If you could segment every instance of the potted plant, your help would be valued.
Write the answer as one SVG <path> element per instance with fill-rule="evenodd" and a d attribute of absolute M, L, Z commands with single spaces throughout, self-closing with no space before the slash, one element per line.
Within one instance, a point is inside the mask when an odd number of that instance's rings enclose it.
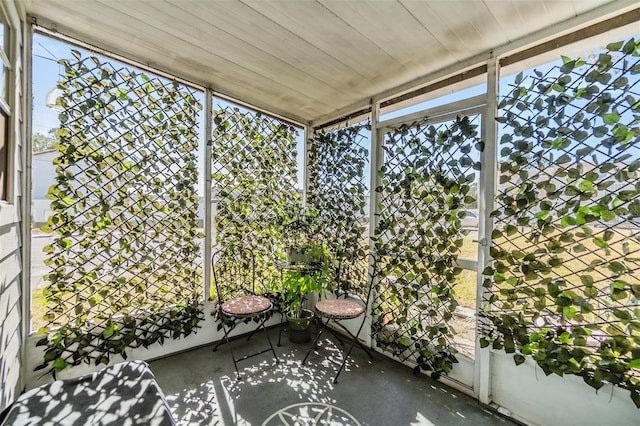
<path fill-rule="evenodd" d="M 310 337 L 308 329 L 314 318 L 313 312 L 304 308 L 308 295 L 322 291 L 328 272 L 327 266 L 329 255 L 326 245 L 321 242 L 320 233 L 323 227 L 323 223 L 318 210 L 310 207 L 303 207 L 298 204 L 288 204 L 281 207 L 276 213 L 274 224 L 279 231 L 281 248 L 283 249 L 281 267 L 283 271 L 281 286 L 275 290 L 280 293 L 279 302 L 281 311 L 286 315 L 289 326 L 289 337 L 292 342 L 301 343 L 308 341 Z"/>
<path fill-rule="evenodd" d="M 276 215 L 275 224 L 280 232 L 282 246 L 289 265 L 306 265 L 313 266 L 322 264 L 324 254 L 326 250 L 323 245 L 319 243 L 319 235 L 323 225 L 318 210 L 311 208 L 305 208 L 296 204 L 288 204 L 281 207 Z"/>
<path fill-rule="evenodd" d="M 309 294 L 322 291 L 326 278 L 326 268 L 320 267 L 316 269 L 303 268 L 297 269 L 289 269 L 284 271 L 281 290 L 279 299 L 280 309 L 286 316 L 289 327 L 289 339 L 295 343 L 302 343 L 307 342 L 310 338 L 309 328 L 313 320 L 314 316 L 313 312 L 305 308 L 305 302 Z"/>

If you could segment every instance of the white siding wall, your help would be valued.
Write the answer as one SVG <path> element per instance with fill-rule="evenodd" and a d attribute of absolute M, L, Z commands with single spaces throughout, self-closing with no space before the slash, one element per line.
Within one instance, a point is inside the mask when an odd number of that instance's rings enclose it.
<path fill-rule="evenodd" d="M 11 108 L 12 114 L 10 118 L 10 150 L 12 169 L 10 202 L 0 204 L 0 384 L 0 411 L 14 401 L 23 386 L 21 371 L 22 366 L 21 357 L 23 339 L 22 332 L 22 294 L 21 217 L 23 164 L 22 137 L 24 131 L 22 110 L 23 92 L 21 75 L 23 71 L 22 55 L 24 51 L 21 35 L 21 19 L 13 0 L 2 0 L 2 5 L 9 18 L 12 29 L 13 72 L 8 83 Z"/>
<path fill-rule="evenodd" d="M 544 425 L 623 426 L 640 425 L 640 413 L 630 398 L 629 391 L 608 385 L 596 391 L 584 383 L 580 377 L 569 375 L 561 377 L 554 374 L 547 376 L 530 358 L 521 366 L 516 366 L 511 355 L 495 351 L 492 355 L 492 402 L 507 409 L 517 418 L 530 425 Z"/>
<path fill-rule="evenodd" d="M 14 400 L 21 386 L 20 377 L 21 363 L 20 359 L 21 345 L 21 263 L 19 229 L 18 221 L 5 214 L 8 206 L 1 206 L 0 220 L 2 220 L 0 227 L 0 381 L 2 385 L 0 389 L 0 408 L 4 408 Z"/>

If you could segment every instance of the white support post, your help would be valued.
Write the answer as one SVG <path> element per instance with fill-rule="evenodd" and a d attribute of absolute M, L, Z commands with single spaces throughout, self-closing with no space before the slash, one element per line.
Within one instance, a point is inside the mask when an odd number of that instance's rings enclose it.
<path fill-rule="evenodd" d="M 379 213 L 380 195 L 374 190 L 382 183 L 378 173 L 383 164 L 384 159 L 383 152 L 383 143 L 382 136 L 385 130 L 378 128 L 379 122 L 380 104 L 377 100 L 371 99 L 371 144 L 370 148 L 371 152 L 370 175 L 369 200 L 369 252 L 375 254 L 375 246 L 373 238 L 375 236 L 379 220 Z M 367 309 L 368 314 L 371 321 L 371 303 L 377 297 L 374 291 L 369 299 Z M 369 331 L 366 337 L 366 344 L 371 348 L 371 327 L 372 323 L 369 323 Z M 373 258 L 369 256 L 369 270 L 371 274 L 374 271 Z"/>
<path fill-rule="evenodd" d="M 21 231 L 22 235 L 22 280 L 21 353 L 21 378 L 28 377 L 27 370 L 28 345 L 25 343 L 31 327 L 31 241 L 32 235 L 31 230 L 32 222 L 31 218 L 32 212 L 31 206 L 32 194 L 31 188 L 32 184 L 32 140 L 31 136 L 32 130 L 32 47 L 33 25 L 24 21 L 18 31 L 22 30 L 24 56 L 21 80 L 23 85 L 22 89 L 24 94 L 22 99 L 24 104 L 20 106 L 24 118 L 23 122 L 21 139 L 23 143 L 22 148 L 22 159 L 24 163 L 24 169 L 22 179 Z M 21 379 L 20 386 L 24 386 L 24 379 Z"/>
<path fill-rule="evenodd" d="M 303 127 L 304 134 L 303 136 L 304 140 L 303 169 L 303 204 L 306 208 L 307 204 L 308 195 L 310 174 L 309 171 L 310 166 L 309 161 L 309 146 L 311 138 L 310 130 L 312 130 L 308 124 Z"/>
<path fill-rule="evenodd" d="M 204 273 L 204 294 L 205 302 L 209 300 L 211 295 L 211 272 L 212 240 L 212 205 L 212 181 L 211 176 L 212 170 L 211 160 L 212 148 L 210 143 L 212 132 L 212 103 L 213 93 L 211 89 L 205 89 L 205 103 L 204 107 L 205 121 L 205 132 L 202 143 L 204 143 L 204 181 L 205 185 L 204 192 L 205 200 L 204 217 L 203 221 L 205 234 L 203 267 Z"/>
<path fill-rule="evenodd" d="M 482 303 L 484 294 L 486 290 L 483 286 L 483 280 L 482 271 L 492 262 L 489 249 L 493 227 L 493 218 L 489 217 L 494 208 L 496 187 L 497 165 L 497 148 L 498 140 L 496 116 L 497 112 L 499 73 L 497 58 L 492 56 L 487 63 L 487 97 L 486 110 L 482 117 L 482 139 L 484 143 L 484 148 L 481 158 L 482 166 L 479 183 L 479 234 L 477 288 L 476 312 L 479 314 L 484 308 Z M 491 353 L 490 348 L 480 349 L 479 339 L 477 333 L 475 351 L 476 355 L 475 364 L 475 371 L 474 390 L 480 402 L 487 404 L 491 402 Z M 477 319 L 477 328 L 483 319 L 478 314 Z"/>
<path fill-rule="evenodd" d="M 375 234 L 378 223 L 379 215 L 379 207 L 380 198 L 379 194 L 375 192 L 375 188 L 381 184 L 381 179 L 378 174 L 378 170 L 383 166 L 383 142 L 381 136 L 384 132 L 384 129 L 379 129 L 379 102 L 372 101 L 371 122 L 371 149 L 370 180 L 370 188 L 369 192 L 370 196 L 369 211 L 370 225 L 369 229 L 370 247 L 371 252 L 373 252 L 374 246 L 372 238 Z"/>

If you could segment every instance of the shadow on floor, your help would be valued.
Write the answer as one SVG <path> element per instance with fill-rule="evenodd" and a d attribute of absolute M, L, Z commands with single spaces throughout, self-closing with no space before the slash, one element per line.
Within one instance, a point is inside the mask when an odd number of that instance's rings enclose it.
<path fill-rule="evenodd" d="M 323 339 L 321 347 L 310 357 L 305 366 L 299 364 L 309 346 L 291 343 L 284 337 L 282 347 L 275 347 L 281 362 L 276 365 L 270 352 L 239 363 L 243 380 L 237 382 L 228 345 L 223 345 L 214 353 L 209 346 L 152 362 L 150 365 L 180 425 L 261 425 L 269 418 L 269 425 L 282 424 L 312 425 L 317 424 L 347 425 L 358 424 L 374 426 L 401 425 L 509 425 L 513 423 L 489 411 L 472 398 L 423 376 L 413 376 L 411 369 L 377 354 L 372 362 L 360 349 L 355 349 L 337 385 L 332 383 L 340 358 L 339 346 L 329 338 Z M 254 345 L 263 345 L 264 341 L 256 336 L 249 341 L 242 339 L 231 342 L 237 355 L 252 352 Z M 277 328 L 269 330 L 272 335 L 277 334 Z"/>

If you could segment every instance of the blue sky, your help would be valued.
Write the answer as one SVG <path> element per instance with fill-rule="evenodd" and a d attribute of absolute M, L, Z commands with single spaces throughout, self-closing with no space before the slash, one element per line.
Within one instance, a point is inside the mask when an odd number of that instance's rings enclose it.
<path fill-rule="evenodd" d="M 46 107 L 46 96 L 51 90 L 55 89 L 58 78 L 61 71 L 61 67 L 57 62 L 57 58 L 67 57 L 69 50 L 61 43 L 57 42 L 37 34 L 33 37 L 33 85 L 32 89 L 33 99 L 33 119 L 32 123 L 33 133 L 47 134 L 50 129 L 59 127 L 58 113 L 50 108 Z"/>

